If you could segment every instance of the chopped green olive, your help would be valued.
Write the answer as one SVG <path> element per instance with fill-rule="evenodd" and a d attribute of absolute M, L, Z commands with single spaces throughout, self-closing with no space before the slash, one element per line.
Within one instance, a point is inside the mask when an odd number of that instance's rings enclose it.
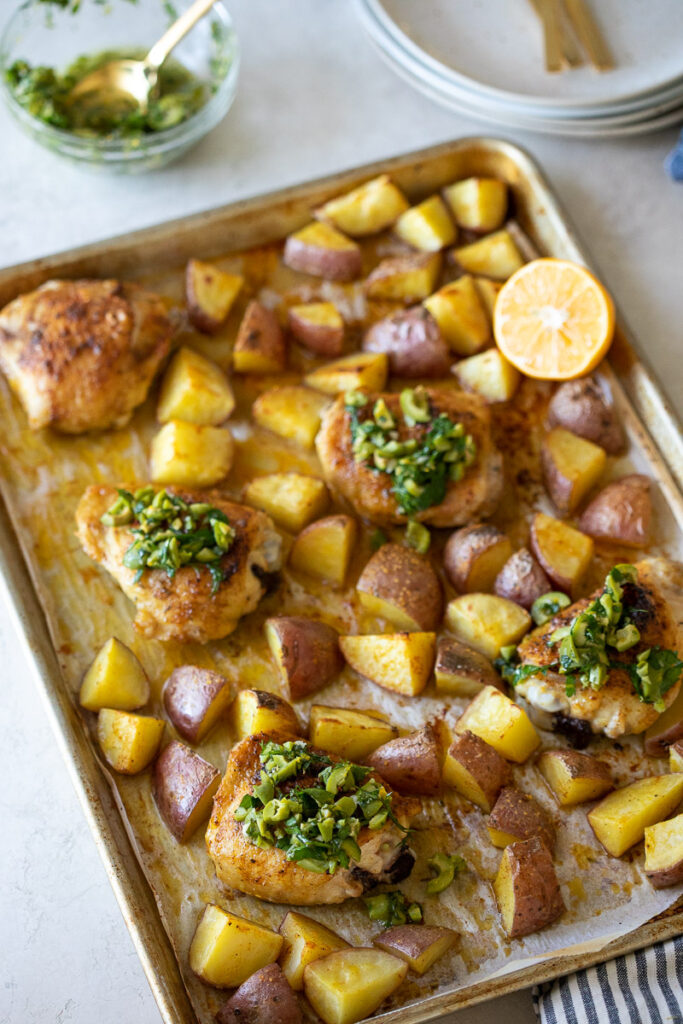
<path fill-rule="evenodd" d="M 363 898 L 370 920 L 376 921 L 387 927 L 404 924 L 409 921 L 413 923 L 421 923 L 423 916 L 422 907 L 417 902 L 409 902 L 400 890 L 395 890 L 379 894 Z"/>
<path fill-rule="evenodd" d="M 556 591 L 551 591 L 541 596 L 534 601 L 531 607 L 531 615 L 535 623 L 540 626 L 547 622 L 562 609 L 569 606 L 571 602 L 570 598 L 566 594 Z"/>
<path fill-rule="evenodd" d="M 407 525 L 405 533 L 405 539 L 407 544 L 421 554 L 427 554 L 431 543 L 431 535 L 429 529 L 422 524 L 412 519 Z"/>
<path fill-rule="evenodd" d="M 426 889 L 427 894 L 432 895 L 439 894 L 451 885 L 458 873 L 466 867 L 466 863 L 463 857 L 459 855 L 449 855 L 442 853 L 437 853 L 428 862 L 428 866 L 436 875 L 427 882 Z"/>

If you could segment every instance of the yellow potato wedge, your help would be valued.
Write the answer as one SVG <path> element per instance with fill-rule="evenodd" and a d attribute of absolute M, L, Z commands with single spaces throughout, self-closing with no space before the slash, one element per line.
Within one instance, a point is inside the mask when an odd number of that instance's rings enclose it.
<path fill-rule="evenodd" d="M 231 988 L 239 986 L 257 970 L 278 959 L 284 941 L 283 936 L 246 919 L 225 911 L 213 904 L 207 904 L 196 928 L 189 952 L 189 961 L 192 971 L 206 983 L 219 988 Z"/>
<path fill-rule="evenodd" d="M 297 533 L 314 520 L 318 518 L 326 511 L 329 501 L 328 491 L 323 481 L 313 477 L 296 473 L 283 473 L 260 476 L 248 483 L 244 491 L 244 499 L 247 504 L 260 509 L 272 517 L 276 524 L 292 533 Z"/>
<path fill-rule="evenodd" d="M 293 385 L 274 388 L 261 393 L 252 406 L 252 417 L 257 424 L 309 450 L 313 448 L 316 435 L 320 427 L 322 413 L 327 406 L 329 400 L 310 388 Z"/>
<path fill-rule="evenodd" d="M 287 353 L 285 337 L 275 313 L 257 301 L 251 301 L 247 307 L 240 324 L 233 351 L 233 368 L 236 373 L 266 374 L 277 373 L 285 369 L 287 360 Z"/>
<path fill-rule="evenodd" d="M 564 522 L 542 513 L 537 513 L 532 521 L 530 535 L 531 549 L 543 569 L 560 590 L 567 592 L 575 590 L 587 571 L 593 556 L 594 544 L 592 539 Z"/>
<path fill-rule="evenodd" d="M 373 939 L 374 945 L 406 962 L 410 970 L 422 976 L 456 943 L 456 933 L 449 929 L 424 925 L 413 925 L 407 924 L 389 928 Z"/>
<path fill-rule="evenodd" d="M 155 757 L 161 742 L 166 722 L 160 719 L 109 708 L 104 708 L 99 711 L 97 723 L 97 736 L 99 745 L 107 762 L 115 771 L 129 775 L 137 774 L 145 769 Z"/>
<path fill-rule="evenodd" d="M 493 886 L 504 929 L 510 938 L 519 938 L 542 929 L 559 918 L 565 909 L 550 852 L 541 839 L 535 837 L 507 846 L 503 854 L 498 872 Z"/>
<path fill-rule="evenodd" d="M 488 684 L 502 689 L 502 680 L 489 660 L 477 651 L 448 636 L 442 636 L 438 642 L 434 672 L 437 692 L 462 697 L 473 697 Z"/>
<path fill-rule="evenodd" d="M 278 929 L 284 940 L 279 962 L 283 972 L 292 989 L 296 991 L 303 991 L 303 974 L 307 965 L 338 950 L 349 948 L 349 943 L 336 933 L 319 922 L 299 912 L 289 911 Z"/>
<path fill-rule="evenodd" d="M 408 965 L 390 954 L 378 949 L 360 948 L 351 948 L 332 953 L 308 965 L 304 971 L 304 989 L 306 997 L 325 1024 L 354 1024 L 373 1014 L 385 999 L 401 985 L 408 971 Z"/>
<path fill-rule="evenodd" d="M 313 745 L 353 761 L 363 761 L 378 747 L 398 736 L 398 729 L 390 723 L 386 717 L 378 712 L 370 711 L 362 711 L 318 705 L 312 705 L 310 715 L 310 740 Z"/>
<path fill-rule="evenodd" d="M 192 349 L 183 346 L 174 356 L 162 380 L 157 409 L 157 418 L 162 424 L 175 419 L 202 425 L 219 425 L 229 417 L 234 409 L 235 399 L 228 379 L 220 367 Z"/>
<path fill-rule="evenodd" d="M 586 753 L 568 749 L 544 751 L 538 758 L 537 767 L 561 807 L 571 806 L 597 799 L 613 788 L 612 774 L 609 765 Z"/>
<path fill-rule="evenodd" d="M 502 229 L 475 242 L 453 250 L 453 255 L 462 269 L 470 274 L 486 276 L 503 282 L 524 264 L 524 260 L 508 229 Z"/>
<path fill-rule="evenodd" d="M 468 730 L 455 736 L 446 754 L 443 767 L 443 777 L 444 783 L 481 808 L 489 814 L 501 790 L 511 779 L 511 770 L 509 764 L 496 750 L 477 735 Z"/>
<path fill-rule="evenodd" d="M 232 465 L 234 453 L 234 443 L 232 435 L 228 429 L 177 420 L 172 420 L 165 424 L 152 440 L 150 454 L 150 477 L 155 483 L 194 487 L 207 487 L 217 483 L 228 475 Z"/>
<path fill-rule="evenodd" d="M 361 237 L 377 233 L 392 226 L 399 216 L 408 208 L 409 204 L 402 192 L 390 179 L 387 175 L 380 175 L 347 193 L 326 203 L 314 211 L 314 216 L 318 219 L 330 222 L 340 230 L 353 237 Z"/>
<path fill-rule="evenodd" d="M 335 395 L 350 390 L 363 389 L 373 392 L 384 390 L 388 375 L 388 357 L 386 353 L 371 353 L 355 353 L 318 368 L 305 376 L 305 383 L 316 390 Z"/>
<path fill-rule="evenodd" d="M 518 763 L 524 763 L 540 744 L 540 737 L 528 717 L 526 712 L 495 687 L 487 686 L 473 700 L 456 723 L 455 732 L 461 734 L 469 731 L 478 736 L 495 749 L 503 758 Z"/>
<path fill-rule="evenodd" d="M 416 249 L 427 252 L 437 252 L 456 241 L 457 231 L 455 225 L 447 208 L 440 196 L 434 195 L 405 211 L 398 219 L 394 226 L 394 230 L 398 237 Z"/>
<path fill-rule="evenodd" d="M 665 819 L 674 811 L 683 798 L 683 774 L 669 774 L 644 778 L 612 792 L 587 814 L 587 819 L 597 838 L 609 854 L 617 858 L 643 838 L 645 828 Z"/>
<path fill-rule="evenodd" d="M 455 598 L 449 602 L 446 611 L 446 623 L 457 639 L 483 654 L 491 660 L 499 656 L 501 647 L 516 644 L 531 626 L 531 618 L 528 612 L 517 604 L 495 595 L 480 593 L 468 593 Z"/>
<path fill-rule="evenodd" d="M 196 259 L 190 259 L 186 269 L 186 288 L 187 308 L 189 320 L 196 329 L 205 334 L 214 334 L 218 332 L 226 320 L 245 279 L 240 275 L 227 273 L 212 265 Z"/>
<path fill-rule="evenodd" d="M 481 233 L 488 233 L 500 228 L 505 218 L 508 203 L 507 184 L 497 179 L 480 177 L 471 177 L 452 184 L 444 189 L 444 197 L 458 226 L 464 229 Z"/>
<path fill-rule="evenodd" d="M 371 615 L 387 619 L 400 629 L 428 632 L 436 629 L 440 625 L 443 608 L 443 596 L 440 582 L 429 561 L 412 549 L 395 543 L 386 543 L 368 561 L 357 583 L 356 588 L 361 605 Z"/>
<path fill-rule="evenodd" d="M 339 640 L 340 648 L 347 662 L 353 669 L 383 688 L 406 695 L 415 696 L 423 690 L 431 674 L 435 654 L 436 638 L 434 633 L 420 632 L 408 632 L 392 634 L 356 636 L 342 636 Z"/>
<path fill-rule="evenodd" d="M 670 820 L 661 822 L 645 828 L 644 832 L 645 850 L 645 871 L 654 888 L 659 889 L 683 882 L 683 813 Z"/>
<path fill-rule="evenodd" d="M 426 298 L 433 290 L 441 270 L 442 257 L 440 253 L 413 253 L 383 259 L 364 282 L 364 290 L 369 299 L 394 300 L 409 304 Z"/>
<path fill-rule="evenodd" d="M 485 277 L 475 277 L 474 279 L 479 297 L 487 313 L 490 322 L 492 323 L 495 304 L 498 295 L 502 287 L 502 282 L 498 282 Z"/>
<path fill-rule="evenodd" d="M 84 675 L 79 695 L 79 703 L 89 711 L 98 711 L 103 708 L 132 711 L 144 705 L 149 699 L 150 689 L 148 679 L 136 655 L 116 637 L 112 637 L 102 647 Z"/>
<path fill-rule="evenodd" d="M 605 467 L 606 461 L 606 452 L 598 446 L 573 433 L 559 427 L 549 431 L 544 440 L 541 453 L 541 460 L 546 487 L 555 506 L 563 513 L 572 513 L 597 482 Z"/>
<path fill-rule="evenodd" d="M 514 395 L 521 380 L 521 375 L 497 348 L 492 348 L 463 360 L 456 365 L 455 374 L 464 389 L 480 395 L 490 403 L 509 401 Z"/>
<path fill-rule="evenodd" d="M 322 518 L 306 527 L 295 540 L 289 555 L 289 565 L 296 570 L 326 581 L 336 586 L 343 586 L 356 542 L 358 529 L 356 520 L 346 515 L 340 514 Z"/>
<path fill-rule="evenodd" d="M 443 337 L 452 351 L 461 356 L 470 356 L 480 351 L 490 343 L 492 337 L 490 320 L 480 299 L 479 293 L 471 276 L 465 275 L 457 280 L 448 284 L 424 300 L 423 304 L 435 319 Z"/>
<path fill-rule="evenodd" d="M 293 737 L 302 736 L 302 729 L 295 711 L 288 702 L 276 694 L 262 690 L 248 689 L 239 692 L 232 703 L 230 710 L 231 723 L 239 741 L 250 735 L 262 733 L 271 734 L 282 734 Z"/>
<path fill-rule="evenodd" d="M 336 356 L 341 354 L 344 338 L 344 321 L 336 306 L 331 302 L 316 302 L 291 306 L 288 313 L 290 329 L 296 340 L 312 352 L 325 356 Z"/>

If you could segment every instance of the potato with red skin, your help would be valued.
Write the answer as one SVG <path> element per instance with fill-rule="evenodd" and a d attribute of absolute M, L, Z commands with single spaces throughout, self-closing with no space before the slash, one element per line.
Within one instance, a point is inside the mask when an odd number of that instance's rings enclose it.
<path fill-rule="evenodd" d="M 406 924 L 389 928 L 373 939 L 373 945 L 405 961 L 411 970 L 418 974 L 422 975 L 442 956 L 454 945 L 457 937 L 456 933 L 450 929 L 425 925 Z"/>
<path fill-rule="evenodd" d="M 322 277 L 328 280 L 348 282 L 360 276 L 362 271 L 362 254 L 358 245 L 329 224 L 325 222 L 314 221 L 286 239 L 283 259 L 284 263 L 292 269 L 301 272 Z"/>
<path fill-rule="evenodd" d="M 288 699 L 298 700 L 325 687 L 340 673 L 344 663 L 339 648 L 337 631 L 326 623 L 302 616 L 279 616 L 266 619 L 265 632 L 269 647 L 277 663 Z"/>
<path fill-rule="evenodd" d="M 544 439 L 541 452 L 541 462 L 546 488 L 555 506 L 563 513 L 571 513 L 580 505 L 584 498 L 597 482 L 604 469 L 606 462 L 606 453 L 602 448 L 574 433 L 558 427 L 551 430 Z"/>
<path fill-rule="evenodd" d="M 435 730 L 429 725 L 409 735 L 392 740 L 379 747 L 366 759 L 366 763 L 380 774 L 390 787 L 405 795 L 434 795 L 439 792 L 441 784 L 441 754 L 439 741 Z"/>
<path fill-rule="evenodd" d="M 338 356 L 342 353 L 344 338 L 344 321 L 335 305 L 330 302 L 316 302 L 293 306 L 288 310 L 289 327 L 295 339 L 312 352 L 325 356 Z"/>
<path fill-rule="evenodd" d="M 612 774 L 609 765 L 593 756 L 576 750 L 562 749 L 545 750 L 538 758 L 537 767 L 560 806 L 565 807 L 597 799 L 613 788 Z"/>
<path fill-rule="evenodd" d="M 512 601 L 529 610 L 536 599 L 552 590 L 552 583 L 534 556 L 525 548 L 521 548 L 507 560 L 496 577 L 493 588 L 494 594 Z"/>
<path fill-rule="evenodd" d="M 213 797 L 220 782 L 220 774 L 216 768 L 183 743 L 173 740 L 162 752 L 155 762 L 153 781 L 153 793 L 161 817 L 174 838 L 181 843 L 187 842 L 202 822 L 208 819 L 211 812 Z"/>
<path fill-rule="evenodd" d="M 448 579 L 459 593 L 490 591 L 497 575 L 512 553 L 512 543 L 501 530 L 489 523 L 482 523 L 462 527 L 450 535 L 444 550 L 444 568 Z"/>
<path fill-rule="evenodd" d="M 399 544 L 389 543 L 382 546 L 368 561 L 355 586 L 362 606 L 370 614 L 386 618 L 402 630 L 433 631 L 440 625 L 443 613 L 443 594 L 439 579 L 429 561 L 412 549 Z"/>
<path fill-rule="evenodd" d="M 236 693 L 236 687 L 233 681 L 214 671 L 190 665 L 175 668 L 163 686 L 163 701 L 166 712 L 178 733 L 192 744 L 200 744 L 205 737 L 231 703 Z"/>
<path fill-rule="evenodd" d="M 683 813 L 673 818 L 647 827 L 644 832 L 645 852 L 645 872 L 654 888 L 659 889 L 683 882 Z"/>
<path fill-rule="evenodd" d="M 236 373 L 278 373 L 285 369 L 287 360 L 286 341 L 275 313 L 257 301 L 253 301 L 247 306 L 239 328 L 233 351 L 233 367 Z"/>
<path fill-rule="evenodd" d="M 440 332 L 435 320 L 424 307 L 420 306 L 399 311 L 372 325 L 363 338 L 362 348 L 364 352 L 385 353 L 389 358 L 390 375 L 415 378 L 432 377 L 445 377 L 449 372 L 452 358 L 449 349 Z"/>
<path fill-rule="evenodd" d="M 443 782 L 488 813 L 490 813 L 500 791 L 511 780 L 511 769 L 509 764 L 495 749 L 474 733 L 467 731 L 455 736 L 447 751 L 443 767 Z"/>
<path fill-rule="evenodd" d="M 492 843 L 499 847 L 507 846 L 511 843 L 537 836 L 542 840 L 551 852 L 554 850 L 556 834 L 555 825 L 551 816 L 535 799 L 512 786 L 506 786 L 501 791 L 487 821 L 487 827 Z"/>
<path fill-rule="evenodd" d="M 434 670 L 437 693 L 463 697 L 473 697 L 488 684 L 503 689 L 503 682 L 489 659 L 472 648 L 448 636 L 441 636 L 438 642 L 436 660 Z"/>
<path fill-rule="evenodd" d="M 277 963 L 272 963 L 257 971 L 240 986 L 222 1007 L 216 1017 L 216 1024 L 303 1024 L 303 1017 L 298 1000 Z"/>
<path fill-rule="evenodd" d="M 620 454 L 625 446 L 624 432 L 612 408 L 596 379 L 590 376 L 565 382 L 559 385 L 550 401 L 547 413 L 549 427 L 562 427 L 598 445 L 610 454 Z"/>
<path fill-rule="evenodd" d="M 595 496 L 583 512 L 578 522 L 579 528 L 593 538 L 630 547 L 647 547 L 651 538 L 652 504 L 650 496 L 650 478 L 641 474 L 631 474 L 610 483 Z"/>
<path fill-rule="evenodd" d="M 673 702 L 645 732 L 644 748 L 646 755 L 658 757 L 665 756 L 668 748 L 679 740 L 683 740 L 683 685 Z"/>
<path fill-rule="evenodd" d="M 519 938 L 540 930 L 558 919 L 565 909 L 551 855 L 546 845 L 538 836 L 510 844 L 504 851 L 499 870 L 493 885 L 504 928 L 509 938 Z"/>

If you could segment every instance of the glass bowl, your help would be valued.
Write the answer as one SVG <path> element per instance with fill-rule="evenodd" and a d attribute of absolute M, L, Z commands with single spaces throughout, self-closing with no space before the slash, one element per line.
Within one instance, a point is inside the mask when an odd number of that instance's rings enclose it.
<path fill-rule="evenodd" d="M 0 37 L 0 89 L 11 113 L 25 132 L 44 146 L 89 168 L 117 173 L 132 173 L 160 168 L 178 158 L 221 121 L 229 109 L 235 96 L 239 67 L 239 48 L 230 13 L 220 0 L 175 49 L 172 53 L 190 72 L 210 86 L 210 96 L 200 109 L 175 127 L 130 137 L 114 138 L 85 137 L 45 123 L 32 115 L 16 100 L 5 78 L 5 70 L 20 58 L 34 65 L 44 64 L 62 71 L 81 55 L 94 55 L 107 50 L 147 50 L 168 28 L 170 6 L 180 12 L 189 6 L 190 0 L 177 0 L 172 6 L 166 0 L 111 0 L 106 4 L 91 0 L 83 0 L 77 10 L 42 0 L 24 0 L 5 26 Z"/>

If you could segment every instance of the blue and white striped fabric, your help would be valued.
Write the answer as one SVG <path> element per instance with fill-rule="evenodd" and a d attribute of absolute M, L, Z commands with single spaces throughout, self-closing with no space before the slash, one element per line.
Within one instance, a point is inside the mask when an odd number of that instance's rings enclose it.
<path fill-rule="evenodd" d="M 542 1024 L 683 1024 L 683 936 L 556 980 L 534 991 L 535 1009 Z"/>

